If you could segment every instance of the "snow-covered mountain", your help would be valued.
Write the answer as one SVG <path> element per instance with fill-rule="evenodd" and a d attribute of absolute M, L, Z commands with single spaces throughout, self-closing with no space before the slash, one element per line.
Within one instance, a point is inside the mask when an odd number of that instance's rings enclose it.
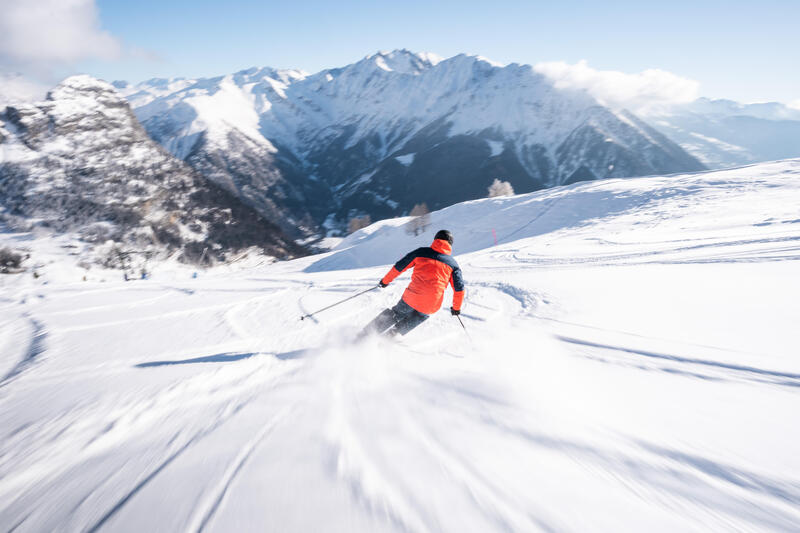
<path fill-rule="evenodd" d="M 528 65 L 497 65 L 481 57 L 462 55 L 443 60 L 432 55 L 401 50 L 376 54 L 347 66 L 310 75 L 291 70 L 253 69 L 215 78 L 191 80 L 152 80 L 133 86 L 119 83 L 149 134 L 177 156 L 275 219 L 281 216 L 287 229 L 296 228 L 298 234 L 313 233 L 321 219 L 334 212 L 340 222 L 355 214 L 366 213 L 378 218 L 407 213 L 415 203 L 426 202 L 431 209 L 486 195 L 486 188 L 496 177 L 511 182 L 516 191 L 523 192 L 580 180 L 696 170 L 705 168 L 673 142 L 630 114 L 610 111 L 584 92 L 559 89 Z"/>
<path fill-rule="evenodd" d="M 800 159 L 714 172 L 578 183 L 517 196 L 474 200 L 431 213 L 432 227 L 419 237 L 404 232 L 405 219 L 384 220 L 352 234 L 335 251 L 238 272 L 216 266 L 195 279 L 185 270 L 157 270 L 150 281 L 79 281 L 70 271 L 46 284 L 25 274 L 0 275 L 0 531 L 183 532 L 446 532 L 794 532 L 800 522 L 800 365 L 797 322 L 800 315 Z M 405 251 L 427 245 L 440 227 L 454 231 L 454 253 L 468 286 L 460 324 L 445 308 L 397 342 L 372 339 L 355 346 L 348 340 L 381 310 L 397 302 L 410 275 L 300 322 L 299 317 L 371 288 Z"/>
<path fill-rule="evenodd" d="M 779 103 L 743 104 L 728 100 L 714 100 L 702 98 L 693 102 L 664 108 L 655 108 L 644 117 L 654 127 L 678 143 L 687 151 L 711 168 L 719 168 L 764 161 L 800 157 L 800 112 Z"/>
<path fill-rule="evenodd" d="M 12 227 L 46 227 L 58 233 L 76 233 L 83 241 L 97 245 L 94 259 L 112 262 L 130 252 L 164 256 L 177 253 L 178 259 L 197 262 L 202 256 L 223 258 L 231 252 L 252 246 L 262 247 L 268 254 L 283 257 L 299 254 L 300 249 L 277 228 L 236 197 L 207 180 L 149 138 L 133 114 L 126 100 L 110 85 L 87 76 L 75 76 L 67 79 L 49 93 L 46 102 L 8 106 L 0 115 L 0 218 Z"/>

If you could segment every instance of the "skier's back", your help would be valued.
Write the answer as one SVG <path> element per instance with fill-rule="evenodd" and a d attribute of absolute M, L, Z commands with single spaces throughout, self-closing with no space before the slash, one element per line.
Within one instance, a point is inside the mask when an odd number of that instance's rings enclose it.
<path fill-rule="evenodd" d="M 400 300 L 393 308 L 384 310 L 362 331 L 361 337 L 370 333 L 383 333 L 404 335 L 427 319 L 441 307 L 445 289 L 449 283 L 453 288 L 454 293 L 451 311 L 453 315 L 459 315 L 464 295 L 464 284 L 460 269 L 455 259 L 451 256 L 453 239 L 452 234 L 445 229 L 436 233 L 432 246 L 419 248 L 409 253 L 397 262 L 378 284 L 384 288 L 408 268 L 413 268 L 412 280 Z"/>

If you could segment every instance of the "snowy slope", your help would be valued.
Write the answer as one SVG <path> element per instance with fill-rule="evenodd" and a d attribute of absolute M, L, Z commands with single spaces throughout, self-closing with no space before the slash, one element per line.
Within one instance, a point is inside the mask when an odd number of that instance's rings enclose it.
<path fill-rule="evenodd" d="M 654 127 L 675 141 L 710 168 L 721 168 L 756 162 L 800 157 L 800 112 L 778 103 L 742 104 L 728 100 L 714 100 L 702 98 L 693 102 L 656 110 L 645 117 Z"/>
<path fill-rule="evenodd" d="M 0 529 L 22 531 L 794 531 L 800 521 L 800 365 L 796 324 L 800 311 L 800 159 L 715 172 L 584 183 L 524 195 L 466 202 L 432 214 L 433 226 L 416 240 L 405 233 L 402 219 L 380 222 L 351 235 L 333 252 L 237 273 L 212 271 L 194 280 L 178 272 L 155 272 L 152 280 L 123 283 L 41 282 L 5 275 L 0 305 Z M 374 340 L 355 348 L 346 340 L 382 308 L 397 301 L 408 278 L 302 322 L 299 316 L 374 285 L 391 263 L 413 246 L 425 245 L 439 227 L 450 227 L 468 288 L 463 316 L 469 337 L 449 314 L 441 311 L 395 346 Z"/>
<path fill-rule="evenodd" d="M 216 78 L 192 80 L 152 80 L 123 88 L 150 136 L 206 175 L 240 194 L 268 215 L 283 218 L 304 233 L 332 213 L 345 222 L 353 214 L 368 213 L 375 219 L 407 213 L 415 203 L 425 202 L 434 209 L 486 195 L 486 188 L 497 176 L 509 181 L 520 193 L 572 181 L 703 169 L 701 164 L 668 139 L 627 114 L 609 111 L 584 92 L 561 89 L 526 65 L 499 65 L 478 56 L 459 55 L 448 59 L 400 50 L 376 53 L 350 65 L 309 75 L 298 71 L 252 69 Z M 413 156 L 413 161 L 403 165 L 396 158 Z"/>

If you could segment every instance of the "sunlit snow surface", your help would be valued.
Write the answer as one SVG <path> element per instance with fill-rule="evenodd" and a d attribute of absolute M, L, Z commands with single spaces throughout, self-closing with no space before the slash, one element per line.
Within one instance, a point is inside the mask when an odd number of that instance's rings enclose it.
<path fill-rule="evenodd" d="M 151 281 L 79 282 L 74 269 L 44 268 L 42 278 L 3 276 L 0 298 L 0 530 L 31 531 L 741 531 L 796 531 L 800 526 L 800 183 L 800 160 L 702 174 L 596 182 L 513 197 L 468 202 L 432 214 L 433 225 L 423 237 L 407 236 L 400 220 L 380 222 L 353 235 L 328 254 L 236 272 L 210 271 L 192 280 L 186 271 L 155 268 Z M 415 246 L 426 245 L 439 227 L 451 229 L 468 289 L 463 318 L 469 334 L 444 310 L 396 344 L 373 339 L 357 347 L 348 340 L 381 309 L 396 302 L 409 278 L 301 322 L 300 316 L 372 286 L 394 260 Z"/>

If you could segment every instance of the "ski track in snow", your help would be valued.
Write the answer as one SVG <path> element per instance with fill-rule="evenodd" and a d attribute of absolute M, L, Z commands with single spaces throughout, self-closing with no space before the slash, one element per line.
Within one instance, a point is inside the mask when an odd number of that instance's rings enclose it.
<path fill-rule="evenodd" d="M 235 478 L 242 470 L 250 456 L 263 439 L 272 431 L 280 420 L 286 417 L 286 413 L 282 413 L 269 423 L 264 425 L 251 440 L 246 443 L 232 462 L 212 492 L 206 503 L 198 507 L 196 516 L 189 525 L 188 530 L 202 532 L 208 526 L 217 510 L 222 504 Z"/>
<path fill-rule="evenodd" d="M 41 323 L 34 319 L 25 316 L 25 319 L 29 324 L 30 333 L 28 333 L 27 346 L 21 358 L 5 376 L 0 379 L 0 390 L 11 380 L 22 372 L 27 368 L 36 362 L 36 358 L 43 353 L 45 349 L 46 333 Z"/>
<path fill-rule="evenodd" d="M 13 287 L 2 299 L 0 421 L 0 529 L 11 531 L 564 531 L 675 530 L 796 531 L 800 522 L 800 464 L 796 448 L 800 407 L 800 364 L 795 357 L 800 224 L 775 229 L 748 215 L 759 197 L 715 207 L 741 217 L 710 231 L 696 225 L 694 198 L 666 190 L 657 203 L 658 222 L 639 223 L 649 207 L 639 204 L 554 231 L 551 221 L 572 198 L 568 190 L 540 201 L 501 234 L 500 244 L 458 257 L 469 287 L 463 316 L 470 338 L 445 310 L 396 343 L 374 340 L 353 346 L 348 340 L 381 309 L 397 301 L 408 278 L 303 321 L 298 318 L 372 286 L 388 266 L 310 273 L 313 258 L 236 274 L 208 275 L 201 279 Z M 382 238 L 406 239 L 400 225 Z M 602 191 L 609 184 L 597 183 L 573 191 Z M 778 211 L 784 203 L 771 203 L 763 210 Z"/>

